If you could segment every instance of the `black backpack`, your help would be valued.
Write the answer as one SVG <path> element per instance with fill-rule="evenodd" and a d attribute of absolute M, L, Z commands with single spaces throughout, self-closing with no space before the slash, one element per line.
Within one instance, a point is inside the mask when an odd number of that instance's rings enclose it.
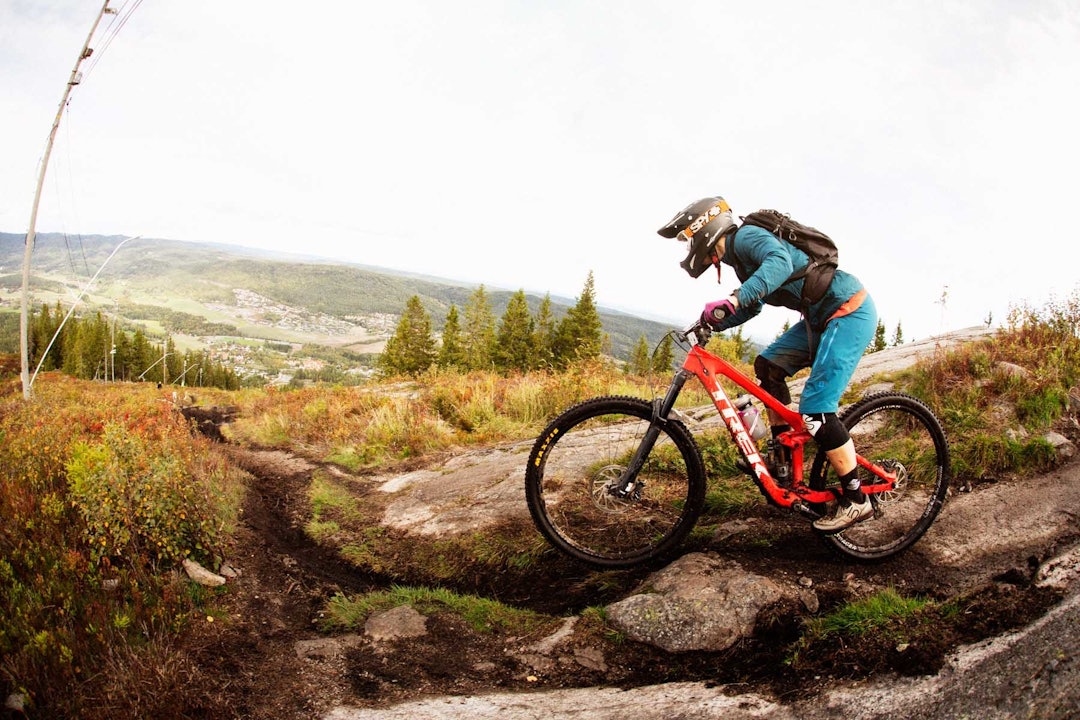
<path fill-rule="evenodd" d="M 805 253 L 811 261 L 804 267 L 794 272 L 784 283 L 804 277 L 802 300 L 805 307 L 811 305 L 821 300 L 831 283 L 838 265 L 838 250 L 832 239 L 821 231 L 793 220 L 787 215 L 775 210 L 764 209 L 739 217 L 743 223 L 763 228 L 782 240 L 788 242 Z"/>

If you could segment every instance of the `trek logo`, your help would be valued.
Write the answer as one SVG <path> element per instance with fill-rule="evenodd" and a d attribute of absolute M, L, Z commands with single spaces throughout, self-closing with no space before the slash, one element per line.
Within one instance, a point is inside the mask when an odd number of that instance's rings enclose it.
<path fill-rule="evenodd" d="M 768 475 L 768 470 L 761 458 L 753 441 L 739 419 L 735 409 L 724 399 L 721 414 L 728 426 L 734 438 L 736 443 L 746 456 L 757 476 Z"/>

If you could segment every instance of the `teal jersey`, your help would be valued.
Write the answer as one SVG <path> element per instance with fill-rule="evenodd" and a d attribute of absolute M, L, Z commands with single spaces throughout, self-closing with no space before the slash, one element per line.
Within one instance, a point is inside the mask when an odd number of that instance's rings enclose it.
<path fill-rule="evenodd" d="M 734 268 L 737 276 L 742 284 L 737 292 L 739 311 L 716 327 L 721 330 L 737 326 L 759 314 L 763 304 L 786 307 L 803 313 L 813 328 L 820 330 L 843 303 L 864 287 L 854 275 L 838 269 L 829 288 L 820 301 L 804 309 L 801 302 L 803 278 L 784 282 L 796 271 L 810 263 L 806 254 L 789 243 L 780 240 L 767 230 L 751 225 L 742 225 L 727 242 L 722 262 Z"/>

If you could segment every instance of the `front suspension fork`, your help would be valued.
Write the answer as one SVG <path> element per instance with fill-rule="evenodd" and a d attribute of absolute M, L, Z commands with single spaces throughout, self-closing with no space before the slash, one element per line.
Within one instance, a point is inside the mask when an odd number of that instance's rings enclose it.
<path fill-rule="evenodd" d="M 650 424 L 632 458 L 616 484 L 608 490 L 611 495 L 621 498 L 630 497 L 640 489 L 637 477 L 653 449 L 662 429 L 666 426 L 671 411 L 686 382 L 693 374 L 681 368 L 676 373 L 664 397 L 654 399 Z"/>

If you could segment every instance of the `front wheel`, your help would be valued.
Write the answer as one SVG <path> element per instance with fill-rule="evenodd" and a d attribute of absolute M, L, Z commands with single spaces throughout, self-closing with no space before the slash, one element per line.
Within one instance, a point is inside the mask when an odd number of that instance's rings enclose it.
<path fill-rule="evenodd" d="M 660 557 L 680 543 L 692 529 L 703 507 L 705 487 L 704 466 L 697 446 L 685 425 L 675 420 L 660 421 L 660 434 L 638 475 L 632 492 L 625 497 L 612 492 L 652 423 L 653 405 L 643 399 L 628 397 L 601 397 L 573 406 L 556 418 L 539 436 L 529 456 L 526 472 L 526 500 L 536 527 L 555 548 L 583 562 L 602 568 L 626 568 Z"/>
<path fill-rule="evenodd" d="M 857 452 L 863 457 L 897 476 L 894 490 L 869 496 L 875 508 L 874 516 L 836 535 L 819 534 L 823 541 L 838 553 L 856 560 L 869 561 L 887 558 L 907 549 L 926 532 L 940 511 L 948 490 L 951 472 L 948 443 L 938 420 L 923 402 L 911 396 L 892 392 L 871 395 L 850 406 L 840 417 L 852 438 Z M 822 489 L 839 481 L 822 453 L 817 453 L 810 474 L 810 484 L 813 489 Z M 875 482 L 864 469 L 859 473 L 864 483 Z"/>

